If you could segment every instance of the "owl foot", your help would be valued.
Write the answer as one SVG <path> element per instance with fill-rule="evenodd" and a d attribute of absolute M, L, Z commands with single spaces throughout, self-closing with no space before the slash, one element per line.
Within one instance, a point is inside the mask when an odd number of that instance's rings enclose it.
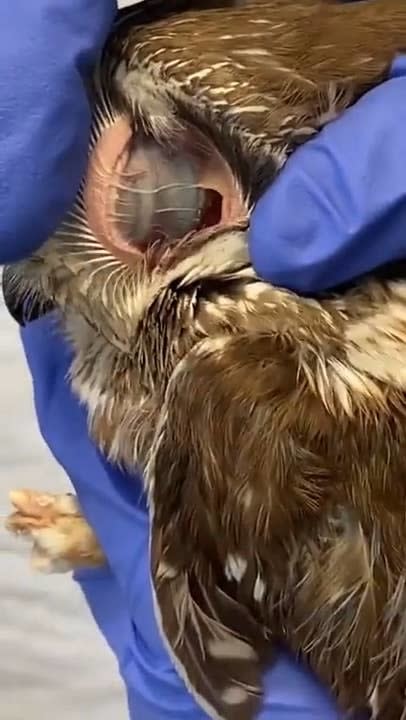
<path fill-rule="evenodd" d="M 72 495 L 43 493 L 30 490 L 18 490 L 10 493 L 10 499 L 15 510 L 6 520 L 6 527 L 11 533 L 28 538 L 33 543 L 31 561 L 33 569 L 46 573 L 60 573 L 87 567 L 98 567 L 105 564 L 105 557 L 91 528 L 83 517 L 76 497 Z"/>

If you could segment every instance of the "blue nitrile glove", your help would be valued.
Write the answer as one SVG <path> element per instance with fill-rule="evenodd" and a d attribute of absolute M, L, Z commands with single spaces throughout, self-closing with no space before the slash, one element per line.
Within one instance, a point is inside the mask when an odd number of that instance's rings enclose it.
<path fill-rule="evenodd" d="M 258 273 L 268 281 L 305 293 L 329 289 L 386 263 L 406 257 L 406 56 L 400 56 L 393 65 L 391 79 L 370 92 L 340 118 L 328 126 L 314 139 L 295 152 L 272 187 L 258 203 L 252 218 L 250 241 L 251 259 Z"/>
<path fill-rule="evenodd" d="M 15 261 L 37 249 L 54 230 L 73 203 L 86 167 L 90 121 L 90 114 L 85 85 L 109 32 L 117 10 L 117 0 L 0 0 L 0 263 Z"/>

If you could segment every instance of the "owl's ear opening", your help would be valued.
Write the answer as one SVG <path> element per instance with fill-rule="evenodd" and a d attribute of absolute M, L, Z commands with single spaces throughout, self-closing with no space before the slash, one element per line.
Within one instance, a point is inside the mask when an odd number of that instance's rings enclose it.
<path fill-rule="evenodd" d="M 91 152 L 87 176 L 84 183 L 83 200 L 87 223 L 92 233 L 109 252 L 130 265 L 142 258 L 147 259 L 149 266 L 155 266 L 164 255 L 181 244 L 201 241 L 216 228 L 238 224 L 246 221 L 247 209 L 229 166 L 211 140 L 193 126 L 180 123 L 177 132 L 162 145 L 152 133 L 133 124 L 130 118 L 124 114 L 102 127 L 95 126 L 95 133 L 99 136 Z"/>
<path fill-rule="evenodd" d="M 201 582 L 194 570 L 183 567 L 182 557 L 176 558 L 175 549 L 178 545 L 172 527 L 170 532 L 164 532 L 152 522 L 151 537 L 151 558 L 152 578 L 156 617 L 164 640 L 175 667 L 191 693 L 202 708 L 213 720 L 252 720 L 257 716 L 262 694 L 262 673 L 265 662 L 269 662 L 270 648 L 269 640 L 265 641 L 262 631 L 244 607 L 230 598 L 219 587 Z"/>

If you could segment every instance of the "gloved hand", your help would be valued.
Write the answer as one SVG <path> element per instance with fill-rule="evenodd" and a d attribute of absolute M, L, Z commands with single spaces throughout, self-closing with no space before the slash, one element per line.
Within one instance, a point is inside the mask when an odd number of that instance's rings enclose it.
<path fill-rule="evenodd" d="M 117 10 L 117 0 L 3 0 L 0 4 L 0 264 L 17 260 L 39 247 L 54 230 L 73 203 L 86 167 L 90 121 L 90 111 L 85 88 L 85 84 L 109 32 Z"/>
<path fill-rule="evenodd" d="M 390 80 L 370 92 L 340 118 L 328 126 L 313 140 L 308 142 L 293 155 L 272 187 L 258 203 L 251 224 L 250 249 L 252 262 L 259 275 L 275 284 L 304 293 L 326 290 L 348 281 L 384 264 L 406 258 L 406 54 L 394 61 Z"/>

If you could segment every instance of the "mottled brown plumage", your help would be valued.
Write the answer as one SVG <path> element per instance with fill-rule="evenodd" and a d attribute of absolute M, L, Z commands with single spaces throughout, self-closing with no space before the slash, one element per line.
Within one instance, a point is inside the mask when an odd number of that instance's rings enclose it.
<path fill-rule="evenodd" d="M 195 10 L 137 25 L 141 11 L 127 13 L 108 47 L 95 83 L 95 123 L 89 174 L 73 212 L 32 260 L 6 271 L 6 295 L 29 293 L 39 303 L 54 303 L 60 323 L 73 344 L 72 387 L 89 408 L 90 428 L 97 443 L 112 460 L 143 469 L 151 516 L 151 565 L 158 621 L 178 670 L 210 717 L 225 720 L 251 720 L 259 708 L 263 665 L 272 661 L 272 645 L 280 640 L 300 655 L 333 690 L 344 710 L 371 709 L 378 720 L 400 720 L 406 717 L 406 511 L 406 281 L 365 278 L 352 289 L 320 299 L 306 299 L 260 282 L 249 263 L 245 231 L 251 206 L 294 149 L 385 76 L 393 58 L 406 42 L 406 6 L 403 0 L 385 0 L 347 5 L 312 1 L 256 0 L 236 8 Z M 120 242 L 106 227 L 106 217 L 117 236 L 117 217 L 97 215 L 117 177 L 102 157 L 106 147 L 97 143 L 110 129 L 132 127 L 135 148 L 125 147 L 126 158 L 137 154 L 137 139 L 146 135 L 163 161 L 176 163 L 193 141 L 209 164 L 219 151 L 226 163 L 215 167 L 224 180 L 231 169 L 236 212 L 214 227 L 148 249 Z M 56 518 L 44 521 L 55 530 L 55 546 L 36 532 L 37 556 L 83 564 L 85 523 L 78 527 L 77 508 L 68 550 L 62 541 Z M 10 528 L 29 532 L 43 515 L 34 495 L 17 495 Z M 119 175 L 135 202 L 138 190 L 131 173 Z M 55 503 L 65 529 L 66 510 L 48 497 L 50 507 Z M 100 549 L 93 546 L 90 555 L 100 560 Z M 131 232 L 127 214 L 123 236 Z M 99 189 L 95 201 L 88 188 Z"/>

